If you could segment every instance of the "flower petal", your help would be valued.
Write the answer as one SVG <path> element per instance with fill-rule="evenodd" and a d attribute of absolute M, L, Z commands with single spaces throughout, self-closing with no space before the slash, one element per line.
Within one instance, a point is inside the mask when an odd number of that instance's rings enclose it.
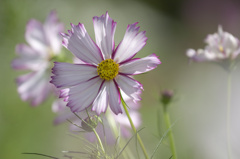
<path fill-rule="evenodd" d="M 126 95 L 130 97 L 136 102 L 136 101 L 140 101 L 141 99 L 140 95 L 142 91 L 141 90 L 143 89 L 142 84 L 135 80 L 127 76 L 123 75 L 118 75 L 115 79 L 120 88 Z"/>
<path fill-rule="evenodd" d="M 47 51 L 49 44 L 48 44 L 46 36 L 43 25 L 38 21 L 34 19 L 33 19 L 29 21 L 26 27 L 25 37 L 27 42 L 29 43 L 31 47 L 43 54 L 46 54 L 42 56 L 45 56 L 47 55 Z"/>
<path fill-rule="evenodd" d="M 56 11 L 51 11 L 47 18 L 46 19 L 44 26 L 44 30 L 45 30 L 47 37 L 46 35 L 48 42 L 49 40 L 49 45 L 50 45 L 52 50 L 55 54 L 60 52 L 62 44 L 61 41 L 61 37 L 59 33 L 64 31 L 64 26 L 61 22 L 60 24 L 57 16 Z"/>
<path fill-rule="evenodd" d="M 114 38 L 115 31 L 116 27 L 116 22 L 114 22 L 109 16 L 107 11 L 106 14 L 107 15 L 103 15 L 100 17 L 96 17 L 98 16 L 93 17 L 94 30 L 95 32 L 96 44 L 98 45 L 102 52 L 104 56 L 104 59 L 107 59 L 111 58 L 112 53 L 115 47 Z"/>
<path fill-rule="evenodd" d="M 145 31 L 139 32 L 138 34 L 139 28 L 140 27 L 136 27 L 137 23 L 133 23 L 135 24 L 128 25 L 126 32 L 123 39 L 116 49 L 114 53 L 113 54 L 113 59 L 118 63 L 120 63 L 128 60 L 135 56 L 137 52 L 141 50 L 145 45 L 147 40 L 147 38 L 145 35 Z"/>
<path fill-rule="evenodd" d="M 96 115 L 100 115 L 102 112 L 106 112 L 106 111 L 108 104 L 108 97 L 107 92 L 108 88 L 107 87 L 106 82 L 104 82 L 96 98 L 93 103 L 92 110 L 93 111 L 94 111 L 98 114 Z"/>
<path fill-rule="evenodd" d="M 55 125 L 68 121 L 66 120 L 71 120 L 76 116 L 71 112 L 66 110 L 63 114 L 61 114 L 55 118 L 53 124 L 54 122 L 54 126 Z"/>
<path fill-rule="evenodd" d="M 153 54 L 148 56 L 147 57 L 135 59 L 130 60 L 125 63 L 121 64 L 119 68 L 119 72 L 125 74 L 130 75 L 134 75 L 143 73 L 151 70 L 156 68 L 158 64 L 162 64 L 156 55 L 157 54 Z"/>
<path fill-rule="evenodd" d="M 78 25 L 73 25 L 72 23 L 72 28 L 71 32 L 69 29 L 69 35 L 67 34 L 62 34 L 63 38 L 63 46 L 64 46 L 69 50 L 78 58 L 83 61 L 87 63 L 96 65 L 102 61 L 103 59 L 102 53 L 101 52 L 97 45 L 95 44 L 88 34 L 83 24 L 79 23 Z"/>
<path fill-rule="evenodd" d="M 22 70 L 27 69 L 35 71 L 46 68 L 48 66 L 48 62 L 43 58 L 45 57 L 41 57 L 41 54 L 34 50 L 30 47 L 24 44 L 20 44 L 16 46 L 16 50 L 17 54 L 19 54 L 20 57 L 12 61 L 12 66 L 14 69 L 18 69 Z"/>
<path fill-rule="evenodd" d="M 30 100 L 32 105 L 35 106 L 39 104 L 45 100 L 52 89 L 52 87 L 49 83 L 49 80 L 46 74 L 45 70 L 40 70 L 42 71 L 34 72 L 30 73 L 19 77 L 17 80 L 18 88 L 18 92 L 20 95 L 22 100 L 27 101 L 25 100 Z"/>
<path fill-rule="evenodd" d="M 200 49 L 197 50 L 197 51 L 193 49 L 188 49 L 186 53 L 186 54 L 192 61 L 199 62 L 209 61 L 213 60 L 217 60 L 216 58 L 216 54 L 214 52 L 210 52 L 206 50 Z"/>
<path fill-rule="evenodd" d="M 108 89 L 109 103 L 109 105 L 111 109 L 116 115 L 120 113 L 122 113 L 121 105 L 121 101 L 119 89 L 118 89 L 117 85 L 114 80 L 108 80 L 110 81 L 105 81 L 106 84 Z"/>
<path fill-rule="evenodd" d="M 119 124 L 120 125 L 121 133 L 123 136 L 123 137 L 127 138 L 131 137 L 132 134 L 131 133 L 129 130 L 130 127 L 131 129 L 131 126 L 127 116 L 124 112 L 123 114 L 115 115 L 113 113 L 113 115 L 115 122 Z M 136 128 L 139 128 L 141 124 L 141 116 L 139 112 L 135 110 L 130 109 L 129 112 L 129 113 Z"/>
<path fill-rule="evenodd" d="M 92 104 L 98 93 L 101 85 L 102 83 L 102 79 L 98 77 L 82 83 L 81 83 L 71 88 L 70 87 L 68 102 L 67 106 L 70 107 L 72 112 L 79 112 L 90 106 Z"/>
<path fill-rule="evenodd" d="M 52 107 L 52 111 L 55 113 L 65 110 L 66 106 L 66 102 L 65 102 L 61 99 L 57 99 L 53 102 Z"/>
<path fill-rule="evenodd" d="M 64 87 L 69 87 L 74 86 L 81 83 L 86 81 L 98 75 L 97 73 L 97 69 L 95 66 L 84 64 L 75 64 L 65 63 L 55 62 L 55 64 L 53 68 L 53 72 L 54 76 L 52 76 L 52 80 L 50 82 L 54 84 L 57 88 Z"/>

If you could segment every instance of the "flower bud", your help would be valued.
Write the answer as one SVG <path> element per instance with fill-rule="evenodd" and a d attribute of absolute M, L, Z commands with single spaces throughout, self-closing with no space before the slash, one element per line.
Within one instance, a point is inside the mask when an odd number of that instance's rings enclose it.
<path fill-rule="evenodd" d="M 82 129 L 83 129 L 88 132 L 89 132 L 93 131 L 94 127 L 95 129 L 98 124 L 98 118 L 97 118 L 93 116 L 92 117 L 88 117 L 81 122 Z"/>
<path fill-rule="evenodd" d="M 167 106 L 171 101 L 173 97 L 174 93 L 172 90 L 165 90 L 161 92 L 161 101 L 164 106 Z"/>

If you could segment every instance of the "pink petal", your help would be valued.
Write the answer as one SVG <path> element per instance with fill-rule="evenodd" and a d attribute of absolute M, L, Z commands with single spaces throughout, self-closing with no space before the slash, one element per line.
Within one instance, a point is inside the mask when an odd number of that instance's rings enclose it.
<path fill-rule="evenodd" d="M 53 68 L 53 72 L 54 76 L 52 76 L 52 80 L 50 82 L 54 84 L 57 88 L 64 87 L 69 87 L 74 86 L 81 83 L 86 81 L 98 75 L 97 72 L 97 68 L 94 66 L 89 65 L 85 64 L 77 64 L 63 63 L 55 62 L 55 64 Z"/>
<path fill-rule="evenodd" d="M 40 70 L 42 71 L 34 72 L 21 76 L 17 79 L 18 87 L 18 91 L 22 99 L 22 100 L 27 101 L 25 100 L 30 100 L 32 105 L 34 106 L 38 105 L 45 100 L 52 89 L 52 87 L 49 83 L 49 80 L 46 74 L 45 75 L 45 70 Z"/>
<path fill-rule="evenodd" d="M 109 105 L 111 109 L 116 115 L 120 113 L 122 113 L 121 105 L 121 101 L 119 89 L 116 84 L 113 80 L 108 80 L 110 81 L 105 81 L 107 86 L 108 90 Z"/>
<path fill-rule="evenodd" d="M 76 26 L 72 24 L 72 29 L 73 30 L 69 31 L 69 35 L 67 34 L 62 34 L 63 38 L 63 45 L 69 50 L 78 58 L 83 61 L 90 64 L 97 65 L 103 60 L 103 57 L 101 52 L 97 45 L 95 44 L 88 34 L 83 24 L 80 23 Z"/>
<path fill-rule="evenodd" d="M 108 88 L 107 87 L 106 82 L 104 82 L 94 102 L 93 101 L 92 111 L 94 111 L 98 114 L 96 115 L 100 115 L 102 112 L 106 112 L 106 111 L 108 104 L 108 97 L 107 92 Z"/>
<path fill-rule="evenodd" d="M 123 75 L 118 75 L 115 79 L 120 88 L 126 95 L 130 97 L 135 101 L 140 101 L 141 99 L 140 95 L 142 91 L 141 90 L 143 89 L 141 83 L 140 83 L 137 81 L 127 76 Z"/>
<path fill-rule="evenodd" d="M 26 69 L 35 71 L 39 70 L 44 69 L 48 66 L 48 62 L 45 59 L 45 57 L 41 57 L 41 54 L 34 50 L 30 47 L 26 45 L 22 44 L 16 46 L 16 51 L 19 56 L 18 58 L 13 60 L 12 63 L 12 67 L 15 69 L 19 69 L 24 70 Z"/>
<path fill-rule="evenodd" d="M 100 17 L 96 17 L 98 16 L 93 17 L 93 21 L 95 33 L 96 43 L 98 45 L 102 52 L 104 56 L 104 59 L 108 59 L 111 58 L 112 53 L 115 47 L 114 38 L 115 31 L 116 27 L 116 22 L 114 22 L 109 16 L 107 11 L 106 14 L 107 15 L 103 15 Z"/>
<path fill-rule="evenodd" d="M 214 52 L 210 52 L 207 50 L 200 49 L 196 50 L 192 49 L 188 49 L 186 53 L 187 56 L 193 61 L 197 62 L 201 62 L 214 60 L 218 59 L 216 57 L 216 54 Z"/>
<path fill-rule="evenodd" d="M 132 110 L 138 110 L 140 107 L 141 106 L 140 102 L 133 101 L 132 98 L 133 97 L 130 97 L 127 95 L 121 90 L 120 89 L 121 95 L 123 99 L 126 103 L 131 109 Z"/>
<path fill-rule="evenodd" d="M 126 32 L 123 39 L 116 49 L 113 55 L 113 59 L 118 63 L 120 63 L 128 60 L 135 56 L 138 51 L 139 51 L 145 46 L 147 38 L 145 35 L 145 31 L 139 32 L 138 34 L 139 28 L 140 27 L 136 27 L 137 23 L 133 23 L 135 24 L 128 25 Z"/>
<path fill-rule="evenodd" d="M 60 52 L 61 50 L 62 45 L 62 41 L 61 37 L 59 33 L 64 31 L 64 26 L 61 22 L 60 24 L 57 16 L 56 11 L 51 11 L 47 18 L 46 19 L 44 26 L 44 30 L 45 30 L 47 36 L 46 36 L 50 46 L 52 50 L 55 54 Z"/>
<path fill-rule="evenodd" d="M 57 99 L 53 102 L 52 107 L 52 111 L 55 113 L 59 112 L 65 109 L 66 108 L 66 104 L 68 104 L 61 99 Z"/>
<path fill-rule="evenodd" d="M 100 87 L 102 83 L 102 79 L 98 77 L 96 78 L 95 78 L 85 82 L 83 82 L 71 88 L 70 89 L 69 93 L 69 97 L 67 106 L 70 107 L 72 112 L 79 112 L 83 110 L 91 105 L 95 99 L 99 91 Z"/>
<path fill-rule="evenodd" d="M 125 74 L 129 75 L 133 75 L 140 74 L 146 72 L 151 71 L 151 70 L 156 68 L 158 64 L 162 64 L 156 55 L 157 54 L 153 54 L 148 56 L 147 57 L 135 59 L 130 60 L 125 63 L 121 64 L 119 68 L 119 72 Z"/>
<path fill-rule="evenodd" d="M 54 124 L 56 125 L 67 121 L 67 119 L 71 120 L 76 117 L 75 116 L 72 112 L 66 110 L 63 114 L 58 115 L 54 120 Z"/>
<path fill-rule="evenodd" d="M 38 21 L 33 19 L 28 22 L 26 29 L 25 37 L 27 42 L 29 43 L 31 47 L 43 54 L 46 54 L 42 56 L 47 56 L 47 51 L 49 44 L 48 44 L 46 36 L 44 30 L 43 25 Z"/>

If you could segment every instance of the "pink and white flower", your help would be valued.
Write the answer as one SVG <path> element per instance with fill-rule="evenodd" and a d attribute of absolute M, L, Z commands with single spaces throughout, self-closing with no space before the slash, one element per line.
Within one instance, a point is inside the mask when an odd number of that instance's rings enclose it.
<path fill-rule="evenodd" d="M 63 39 L 63 45 L 69 50 L 84 63 L 82 64 L 73 64 L 56 62 L 53 68 L 53 74 L 51 82 L 58 88 L 64 89 L 65 88 L 69 88 L 69 95 L 64 99 L 68 102 L 67 106 L 70 107 L 72 112 L 80 112 L 91 106 L 91 110 L 96 112 L 98 115 L 107 110 L 107 106 L 109 105 L 111 109 L 115 114 L 122 113 L 120 94 L 120 90 L 127 94 L 134 102 L 141 100 L 140 95 L 143 88 L 142 84 L 132 78 L 131 76 L 149 71 L 157 67 L 157 65 L 161 63 L 157 56 L 153 54 L 143 58 L 132 58 L 145 46 L 147 38 L 145 35 L 145 31 L 139 32 L 139 28 L 136 23 L 128 25 L 126 32 L 123 39 L 115 49 L 114 36 L 116 27 L 116 23 L 109 17 L 108 13 L 99 17 L 93 17 L 93 21 L 96 41 L 96 44 L 89 36 L 83 24 L 73 25 L 72 23 L 72 29 L 68 31 L 68 34 L 62 33 Z"/>
<path fill-rule="evenodd" d="M 59 23 L 57 16 L 55 11 L 52 11 L 48 16 L 44 24 L 43 24 L 38 21 L 34 19 L 30 20 L 26 26 L 25 39 L 29 45 L 23 44 L 18 44 L 16 47 L 16 51 L 19 56 L 18 58 L 13 60 L 12 67 L 17 70 L 30 70 L 31 72 L 23 75 L 17 78 L 18 92 L 20 95 L 22 100 L 26 101 L 30 101 L 33 106 L 38 105 L 46 99 L 49 94 L 54 88 L 49 82 L 50 80 L 51 72 L 50 70 L 51 64 L 50 60 L 55 56 L 59 54 L 61 50 L 61 37 L 59 36 L 59 32 L 63 31 L 63 24 Z"/>
<path fill-rule="evenodd" d="M 223 31 L 221 26 L 219 26 L 218 31 L 218 33 L 216 33 L 208 35 L 205 41 L 207 45 L 205 48 L 206 49 L 200 49 L 196 50 L 192 49 L 187 50 L 187 51 L 186 55 L 192 60 L 196 62 L 213 61 L 218 62 L 226 59 L 233 60 L 237 58 L 240 52 L 240 43 L 239 39 L 235 37 L 231 34 Z"/>

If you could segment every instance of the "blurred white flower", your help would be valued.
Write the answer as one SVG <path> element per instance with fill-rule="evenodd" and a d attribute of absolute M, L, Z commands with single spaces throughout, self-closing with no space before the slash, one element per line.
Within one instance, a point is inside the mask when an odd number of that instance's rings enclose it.
<path fill-rule="evenodd" d="M 60 54 L 61 48 L 62 47 L 61 42 L 61 38 L 58 33 L 64 30 L 63 24 L 59 22 L 55 11 L 52 11 L 48 16 L 44 24 L 43 24 L 38 21 L 34 19 L 29 21 L 26 27 L 25 38 L 29 45 L 23 44 L 18 44 L 16 47 L 16 52 L 20 56 L 12 61 L 12 67 L 17 70 L 30 70 L 31 72 L 23 75 L 17 78 L 18 92 L 22 100 L 26 101 L 30 101 L 33 106 L 39 105 L 41 103 L 47 98 L 50 92 L 54 92 L 54 87 L 49 83 L 51 74 L 50 67 L 51 69 L 51 61 L 56 55 Z"/>
<path fill-rule="evenodd" d="M 223 31 L 221 26 L 219 26 L 218 31 L 217 33 L 212 34 L 208 35 L 205 41 L 207 45 L 206 46 L 204 49 L 197 49 L 199 50 L 189 49 L 187 50 L 186 55 L 193 61 L 197 62 L 212 61 L 217 62 L 225 60 L 231 61 L 236 59 L 238 56 L 240 52 L 240 44 L 239 39 L 235 37 L 231 34 Z"/>

